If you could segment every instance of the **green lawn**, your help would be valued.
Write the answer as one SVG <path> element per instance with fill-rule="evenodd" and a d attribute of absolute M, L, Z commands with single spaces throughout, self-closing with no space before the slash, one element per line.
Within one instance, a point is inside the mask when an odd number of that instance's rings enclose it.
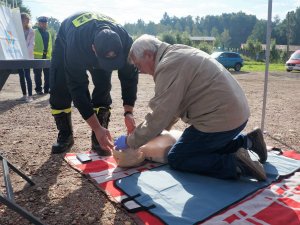
<path fill-rule="evenodd" d="M 265 71 L 265 63 L 261 62 L 251 61 L 246 61 L 245 60 L 244 65 L 241 70 L 243 71 L 250 72 L 261 72 Z M 269 71 L 286 71 L 285 66 L 283 63 L 278 64 L 272 63 L 270 63 L 269 66 Z"/>

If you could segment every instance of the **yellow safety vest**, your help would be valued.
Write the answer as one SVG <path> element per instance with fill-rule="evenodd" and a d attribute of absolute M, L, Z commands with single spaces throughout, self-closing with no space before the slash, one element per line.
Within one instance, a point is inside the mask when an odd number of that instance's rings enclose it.
<path fill-rule="evenodd" d="M 41 34 L 37 28 L 35 31 L 35 39 L 34 54 L 34 58 L 37 59 L 42 59 L 43 55 L 44 45 L 43 40 Z M 50 32 L 47 33 L 49 33 L 48 48 L 46 56 L 47 59 L 49 59 L 51 58 L 52 50 L 52 38 Z"/>
<path fill-rule="evenodd" d="M 73 20 L 72 22 L 75 27 L 78 27 L 92 20 L 105 21 L 113 23 L 116 23 L 116 21 L 110 17 L 99 13 L 84 13 Z"/>

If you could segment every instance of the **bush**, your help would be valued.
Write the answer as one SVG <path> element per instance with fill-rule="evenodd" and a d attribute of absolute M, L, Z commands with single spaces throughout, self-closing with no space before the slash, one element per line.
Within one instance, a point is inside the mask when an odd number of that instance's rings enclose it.
<path fill-rule="evenodd" d="M 169 44 L 176 44 L 176 37 L 173 35 L 168 33 L 164 33 L 163 35 L 162 33 L 161 39 L 160 37 L 161 41 L 165 42 Z"/>
<path fill-rule="evenodd" d="M 209 54 L 211 54 L 213 50 L 213 46 L 205 42 L 201 42 L 198 46 L 199 49 Z"/>
<path fill-rule="evenodd" d="M 245 61 L 251 61 L 252 60 L 251 57 L 247 56 L 243 54 L 241 54 L 241 56 L 244 60 Z"/>

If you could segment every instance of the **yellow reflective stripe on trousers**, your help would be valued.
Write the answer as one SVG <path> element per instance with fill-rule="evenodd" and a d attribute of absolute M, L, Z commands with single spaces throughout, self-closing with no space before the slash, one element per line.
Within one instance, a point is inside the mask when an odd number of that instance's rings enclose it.
<path fill-rule="evenodd" d="M 97 114 L 98 114 L 100 109 L 108 109 L 105 107 L 96 107 L 98 108 L 93 108 L 94 112 Z M 109 110 L 110 112 L 110 109 Z"/>
<path fill-rule="evenodd" d="M 107 16 L 102 14 L 88 13 L 84 13 L 86 14 L 83 14 L 74 19 L 72 22 L 76 28 L 90 21 L 95 19 L 95 20 L 111 22 L 112 23 L 116 23 L 116 21 L 110 17 Z"/>
<path fill-rule="evenodd" d="M 51 110 L 52 115 L 57 115 L 61 113 L 71 113 L 71 108 L 67 108 L 69 109 L 58 110 L 54 109 Z"/>

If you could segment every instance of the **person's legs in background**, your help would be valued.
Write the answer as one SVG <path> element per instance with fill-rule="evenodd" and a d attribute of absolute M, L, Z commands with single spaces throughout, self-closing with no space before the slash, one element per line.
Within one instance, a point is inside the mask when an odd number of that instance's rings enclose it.
<path fill-rule="evenodd" d="M 20 98 L 16 100 L 18 101 L 26 101 L 26 97 L 27 95 L 26 90 L 25 77 L 25 73 L 24 69 L 20 69 L 18 70 L 19 76 L 20 84 L 23 96 Z"/>
<path fill-rule="evenodd" d="M 32 94 L 32 82 L 30 74 L 30 69 L 24 69 L 24 72 L 27 85 L 28 93 L 27 99 L 26 100 L 27 102 L 31 102 L 33 101 Z"/>
<path fill-rule="evenodd" d="M 44 79 L 44 93 L 47 94 L 49 93 L 49 87 L 50 89 L 49 82 L 49 68 L 45 68 L 43 69 Z"/>
<path fill-rule="evenodd" d="M 35 90 L 38 95 L 42 95 L 43 94 L 42 89 L 42 77 L 41 79 L 42 73 L 42 69 L 33 69 L 34 75 L 35 86 Z"/>

